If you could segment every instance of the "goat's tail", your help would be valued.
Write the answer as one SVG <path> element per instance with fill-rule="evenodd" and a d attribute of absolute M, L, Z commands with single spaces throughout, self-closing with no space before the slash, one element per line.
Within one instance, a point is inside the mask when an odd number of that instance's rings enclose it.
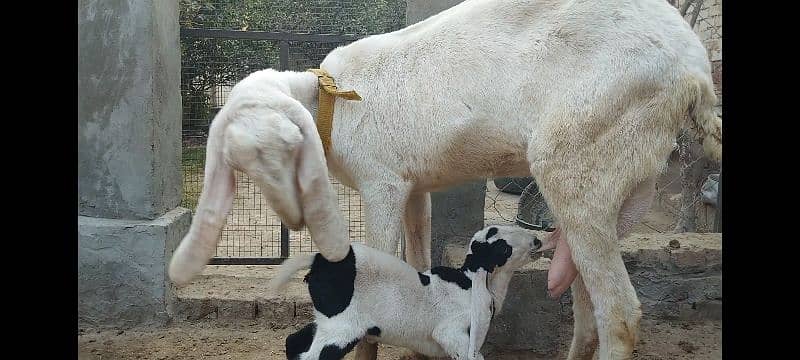
<path fill-rule="evenodd" d="M 697 132 L 698 139 L 703 146 L 706 156 L 716 161 L 721 161 L 722 153 L 722 122 L 721 117 L 717 116 L 713 108 L 716 102 L 716 98 L 713 88 L 713 83 L 710 80 L 698 82 L 697 92 L 691 102 L 688 115 Z"/>
<path fill-rule="evenodd" d="M 269 288 L 273 291 L 279 290 L 285 286 L 293 275 L 297 272 L 304 269 L 308 269 L 312 266 L 316 253 L 312 254 L 305 254 L 286 259 L 281 265 L 278 273 L 269 283 Z"/>

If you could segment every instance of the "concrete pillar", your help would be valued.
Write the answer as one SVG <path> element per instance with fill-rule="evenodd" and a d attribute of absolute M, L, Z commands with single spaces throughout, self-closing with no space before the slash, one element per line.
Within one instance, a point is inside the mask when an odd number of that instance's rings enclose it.
<path fill-rule="evenodd" d="M 443 265 L 443 250 L 447 244 L 466 244 L 475 232 L 484 227 L 484 206 L 486 187 L 486 180 L 474 182 L 451 188 L 443 192 L 432 193 L 432 208 L 431 215 L 432 239 L 431 262 L 433 266 Z M 461 2 L 463 0 L 408 0 L 406 11 L 406 24 L 410 25 L 428 18 Z"/>
<path fill-rule="evenodd" d="M 464 248 L 476 231 L 484 227 L 484 210 L 486 187 L 486 180 L 482 181 L 473 182 L 454 187 L 442 192 L 435 192 L 431 194 L 432 209 L 431 214 L 432 241 L 431 258 L 432 266 L 446 265 L 443 258 L 444 252 L 447 245 L 454 244 L 460 245 L 460 248 Z"/>
<path fill-rule="evenodd" d="M 166 268 L 171 253 L 190 225 L 189 210 L 177 207 L 182 196 L 181 147 L 180 49 L 177 1 L 137 0 L 117 0 L 111 1 L 81 0 L 78 7 L 79 39 L 78 91 L 79 183 L 78 216 L 79 232 L 79 322 L 100 325 L 133 325 L 166 322 L 171 293 Z"/>

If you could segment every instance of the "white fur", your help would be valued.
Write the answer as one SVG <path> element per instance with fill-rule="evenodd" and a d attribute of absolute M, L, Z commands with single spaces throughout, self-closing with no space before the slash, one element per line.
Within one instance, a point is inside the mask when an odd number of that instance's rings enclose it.
<path fill-rule="evenodd" d="M 320 312 L 315 310 L 316 334 L 308 352 L 301 355 L 300 359 L 318 359 L 321 348 L 330 344 L 344 344 L 364 338 L 368 341 L 405 347 L 429 356 L 443 357 L 447 356 L 457 359 L 483 359 L 479 351 L 484 341 L 492 315 L 492 305 L 499 309 L 504 301 L 506 291 L 513 272 L 530 261 L 532 253 L 542 247 L 542 243 L 534 244 L 535 234 L 531 231 L 512 226 L 490 226 L 476 233 L 471 242 L 491 243 L 503 238 L 513 250 L 506 263 L 489 273 L 482 269 L 474 272 L 468 270 L 463 273 L 472 280 L 471 288 L 466 290 L 427 271 L 422 273 L 430 278 L 429 285 L 423 285 L 415 268 L 399 259 L 384 252 L 356 243 L 352 244 L 356 261 L 355 287 L 350 305 L 342 312 L 329 318 Z M 295 272 L 311 267 L 314 255 L 304 255 L 285 262 L 276 278 L 269 283 L 273 290 L 279 290 Z M 381 330 L 380 337 L 366 335 L 366 330 L 374 325 Z M 496 227 L 499 231 L 487 241 L 486 234 L 489 227 Z"/>
<path fill-rule="evenodd" d="M 426 20 L 395 32 L 372 36 L 333 50 L 320 65 L 334 77 L 340 90 L 357 90 L 363 102 L 337 100 L 332 135 L 332 152 L 326 161 L 332 174 L 342 182 L 360 191 L 364 201 L 368 245 L 392 254 L 405 234 L 407 261 L 419 271 L 430 267 L 430 192 L 473 179 L 502 176 L 534 176 L 570 246 L 573 259 L 581 275 L 572 290 L 585 292 L 574 305 L 590 316 L 576 316 L 571 358 L 590 358 L 597 348 L 600 359 L 631 358 L 642 312 L 619 252 L 617 224 L 622 213 L 641 214 L 640 201 L 626 202 L 631 195 L 658 175 L 664 166 L 680 129 L 695 126 L 707 152 L 718 159 L 721 154 L 721 120 L 712 112 L 715 99 L 706 50 L 676 9 L 663 0 L 468 0 Z M 169 276 L 178 284 L 186 283 L 199 272 L 211 256 L 233 193 L 231 168 L 238 168 L 256 178 L 283 220 L 294 227 L 307 223 L 323 256 L 333 261 L 346 256 L 346 224 L 339 214 L 327 219 L 314 206 L 321 200 L 333 198 L 332 190 L 318 186 L 327 175 L 324 160 L 313 155 L 321 146 L 310 114 L 316 106 L 317 80 L 313 74 L 265 70 L 254 73 L 238 85 L 210 128 L 205 184 L 191 230 L 174 255 Z M 270 157 L 270 139 L 287 141 L 281 157 Z M 282 165 L 292 171 L 274 173 Z M 225 135 L 232 126 L 243 130 Z M 294 174 L 296 182 L 280 178 Z M 302 143 L 296 142 L 297 129 L 302 136 Z M 245 142 L 245 133 L 255 140 Z"/>

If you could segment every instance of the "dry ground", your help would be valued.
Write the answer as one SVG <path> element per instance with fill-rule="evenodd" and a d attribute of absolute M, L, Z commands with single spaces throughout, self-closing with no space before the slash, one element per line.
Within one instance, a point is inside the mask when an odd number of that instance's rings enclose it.
<path fill-rule="evenodd" d="M 116 330 L 98 331 L 88 329 L 78 336 L 79 359 L 91 360 L 112 359 L 146 359 L 150 360 L 179 359 L 284 359 L 284 338 L 300 326 L 280 329 L 269 329 L 265 325 L 255 324 L 231 325 L 227 326 L 210 323 L 183 324 L 157 329 L 138 329 L 121 332 Z M 695 323 L 661 322 L 644 319 L 642 323 L 641 338 L 636 350 L 634 359 L 656 359 L 673 360 L 695 359 L 702 360 L 721 359 L 721 322 Z M 509 353 L 487 353 L 487 359 L 510 360 L 564 359 L 565 353 L 548 356 L 540 356 L 527 352 Z M 379 359 L 398 359 L 406 351 L 400 348 L 380 345 Z M 352 353 L 345 359 L 353 359 Z M 562 353 L 568 345 L 564 343 Z"/>

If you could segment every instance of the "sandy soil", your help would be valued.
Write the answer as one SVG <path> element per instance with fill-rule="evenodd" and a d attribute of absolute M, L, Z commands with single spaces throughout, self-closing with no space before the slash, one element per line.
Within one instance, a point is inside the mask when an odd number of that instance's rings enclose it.
<path fill-rule="evenodd" d="M 212 323 L 174 325 L 166 328 L 153 328 L 122 331 L 115 330 L 99 331 L 87 329 L 78 335 L 79 359 L 91 360 L 112 359 L 151 359 L 155 360 L 174 359 L 285 359 L 284 350 L 285 338 L 302 325 L 279 329 L 270 329 L 258 324 L 225 326 Z M 661 322 L 645 319 L 641 323 L 641 338 L 633 359 L 696 359 L 700 360 L 721 359 L 721 323 L 711 322 L 701 324 Z M 568 344 L 564 344 L 561 354 L 550 356 L 540 356 L 527 352 L 503 353 L 487 353 L 485 358 L 502 360 L 541 359 L 564 359 Z M 379 359 L 398 359 L 406 350 L 394 347 L 381 345 Z M 353 359 L 353 352 L 345 358 Z"/>

